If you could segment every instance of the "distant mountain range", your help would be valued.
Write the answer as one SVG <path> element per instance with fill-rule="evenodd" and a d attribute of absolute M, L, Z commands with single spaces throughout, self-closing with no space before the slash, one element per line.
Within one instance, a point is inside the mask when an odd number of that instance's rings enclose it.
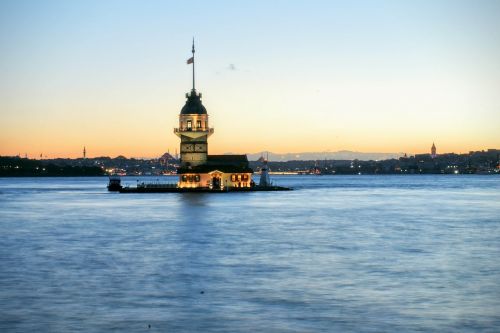
<path fill-rule="evenodd" d="M 405 153 L 368 153 L 343 150 L 342 151 L 332 152 L 312 152 L 290 153 L 286 153 L 282 154 L 270 152 L 265 152 L 251 153 L 247 154 L 249 161 L 256 161 L 262 156 L 266 157 L 268 153 L 269 161 L 275 161 L 308 160 L 352 160 L 356 159 L 361 160 L 383 160 L 402 157 Z"/>

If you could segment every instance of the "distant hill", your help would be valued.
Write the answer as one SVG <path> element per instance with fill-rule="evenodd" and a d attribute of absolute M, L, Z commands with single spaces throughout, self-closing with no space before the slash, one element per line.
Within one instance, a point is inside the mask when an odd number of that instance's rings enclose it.
<path fill-rule="evenodd" d="M 356 159 L 361 160 L 383 160 L 402 157 L 405 153 L 367 153 L 342 150 L 343 151 L 331 152 L 312 152 L 290 153 L 281 154 L 270 152 L 260 152 L 247 154 L 249 161 L 256 161 L 262 156 L 267 156 L 269 153 L 269 161 L 280 161 L 303 160 L 352 160 Z"/>

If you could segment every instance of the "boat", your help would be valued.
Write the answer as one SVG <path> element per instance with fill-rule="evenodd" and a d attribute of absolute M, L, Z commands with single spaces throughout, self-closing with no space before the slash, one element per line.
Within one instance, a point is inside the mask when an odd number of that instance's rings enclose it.
<path fill-rule="evenodd" d="M 112 175 L 109 177 L 109 181 L 107 187 L 109 192 L 110 191 L 119 191 L 123 188 L 121 184 L 121 179 L 119 175 Z"/>

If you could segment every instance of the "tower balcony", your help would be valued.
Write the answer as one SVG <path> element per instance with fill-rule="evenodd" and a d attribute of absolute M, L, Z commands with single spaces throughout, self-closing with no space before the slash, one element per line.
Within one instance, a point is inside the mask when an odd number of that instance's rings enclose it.
<path fill-rule="evenodd" d="M 186 136 L 193 138 L 196 138 L 204 136 L 209 136 L 214 133 L 214 128 L 174 128 L 174 134 L 175 134 L 180 137 L 181 135 Z"/>

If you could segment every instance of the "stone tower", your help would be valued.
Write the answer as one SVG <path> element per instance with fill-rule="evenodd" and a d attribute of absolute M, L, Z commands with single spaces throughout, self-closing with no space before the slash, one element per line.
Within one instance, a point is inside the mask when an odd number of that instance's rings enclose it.
<path fill-rule="evenodd" d="M 193 87 L 190 93 L 186 93 L 187 100 L 179 115 L 179 127 L 174 129 L 174 133 L 181 138 L 180 151 L 181 165 L 186 167 L 191 166 L 196 166 L 205 164 L 207 160 L 208 148 L 208 137 L 214 132 L 213 128 L 209 128 L 207 112 L 201 101 L 202 94 L 196 92 L 195 85 L 194 57 L 195 49 L 193 40 L 192 52 L 193 56 L 186 62 L 193 65 Z"/>

